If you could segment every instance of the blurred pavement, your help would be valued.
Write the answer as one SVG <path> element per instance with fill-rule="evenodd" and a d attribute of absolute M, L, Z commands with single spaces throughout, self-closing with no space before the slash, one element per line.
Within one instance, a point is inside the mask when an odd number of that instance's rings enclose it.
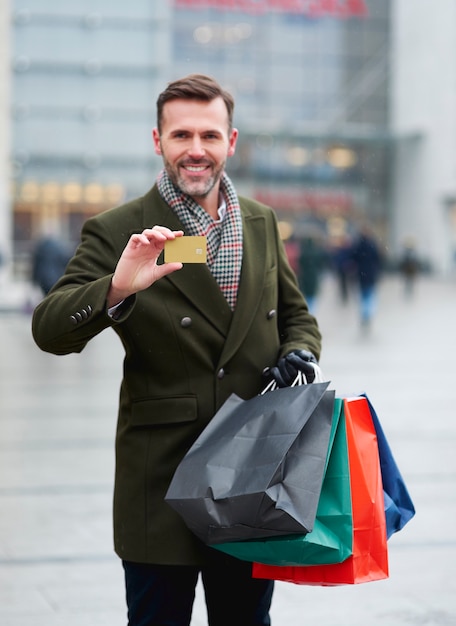
<path fill-rule="evenodd" d="M 82 354 L 57 357 L 40 352 L 30 335 L 30 315 L 24 312 L 4 312 L 0 316 L 0 622 L 1 626 L 126 626 L 122 568 L 112 549 L 111 510 L 116 412 L 122 361 L 121 345 L 110 330 L 97 337 Z M 406 626 L 415 625 L 456 626 L 456 390 L 454 357 L 456 342 L 456 283 L 452 280 L 420 278 L 413 298 L 407 300 L 397 277 L 386 278 L 380 286 L 378 315 L 369 333 L 360 330 L 355 299 L 340 305 L 335 284 L 328 276 L 316 310 L 325 340 L 321 368 L 340 396 L 366 392 L 374 404 L 418 511 L 414 519 L 389 541 L 390 579 L 362 585 L 324 588 L 277 583 L 272 612 L 272 626 Z M 191 626 L 206 625 L 204 604 L 199 587 Z"/>

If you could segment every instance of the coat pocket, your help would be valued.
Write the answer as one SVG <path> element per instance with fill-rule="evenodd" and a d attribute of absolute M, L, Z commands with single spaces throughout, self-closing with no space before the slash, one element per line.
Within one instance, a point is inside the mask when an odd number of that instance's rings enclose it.
<path fill-rule="evenodd" d="M 162 425 L 195 421 L 197 418 L 197 396 L 187 395 L 185 396 L 159 397 L 155 398 L 140 399 L 133 402 L 132 407 L 131 423 L 135 426 L 149 426 Z"/>

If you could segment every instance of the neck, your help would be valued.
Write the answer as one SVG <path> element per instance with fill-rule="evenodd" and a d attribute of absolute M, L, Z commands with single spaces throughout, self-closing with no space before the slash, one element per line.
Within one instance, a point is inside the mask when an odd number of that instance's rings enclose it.
<path fill-rule="evenodd" d="M 212 189 L 208 195 L 203 197 L 192 197 L 192 199 L 200 205 L 214 220 L 218 220 L 219 197 L 220 189 L 218 184 L 217 187 Z"/>

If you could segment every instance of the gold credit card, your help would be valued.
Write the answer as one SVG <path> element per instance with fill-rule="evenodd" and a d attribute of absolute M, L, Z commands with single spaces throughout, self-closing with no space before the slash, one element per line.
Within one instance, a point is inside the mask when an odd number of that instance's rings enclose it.
<path fill-rule="evenodd" d="M 171 262 L 194 263 L 206 263 L 207 255 L 207 244 L 205 236 L 182 236 L 175 239 L 167 241 L 164 248 L 164 262 L 167 263 Z"/>

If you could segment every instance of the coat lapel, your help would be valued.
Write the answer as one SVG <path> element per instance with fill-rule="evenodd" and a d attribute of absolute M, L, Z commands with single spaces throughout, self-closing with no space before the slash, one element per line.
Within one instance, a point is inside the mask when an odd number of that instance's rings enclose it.
<path fill-rule="evenodd" d="M 208 321 L 226 335 L 232 319 L 232 312 L 216 281 L 212 275 L 206 264 L 186 264 L 183 269 L 161 279 L 168 280 L 206 317 Z M 186 230 L 177 216 L 161 197 L 156 186 L 151 190 L 145 197 L 145 223 L 149 223 L 151 228 L 154 224 L 161 224 L 173 230 Z M 164 261 L 162 256 L 160 262 Z"/>
<path fill-rule="evenodd" d="M 233 313 L 211 272 L 205 264 L 188 264 L 181 270 L 161 279 L 168 280 L 205 316 L 210 323 L 227 337 L 221 359 L 227 360 L 240 346 L 248 330 L 257 309 L 264 283 L 266 248 L 264 220 L 263 216 L 253 216 L 243 210 L 241 200 L 241 208 L 243 219 L 243 260 L 238 293 L 237 306 Z M 161 198 L 155 188 L 145 198 L 145 214 L 149 213 L 148 207 L 153 206 L 154 223 L 162 224 L 174 230 L 183 229 L 183 225 L 175 214 Z"/>

